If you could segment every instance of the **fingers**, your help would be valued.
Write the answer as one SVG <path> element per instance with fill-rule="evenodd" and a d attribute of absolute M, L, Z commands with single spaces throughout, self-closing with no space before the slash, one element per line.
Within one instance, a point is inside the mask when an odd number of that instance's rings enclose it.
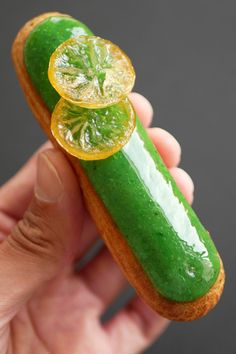
<path fill-rule="evenodd" d="M 183 194 L 189 203 L 190 204 L 192 204 L 194 196 L 194 186 L 193 182 L 191 178 L 183 169 L 175 167 L 174 167 L 170 169 L 170 172 L 172 176 L 175 180 L 180 190 Z"/>
<path fill-rule="evenodd" d="M 92 292 L 98 296 L 101 301 L 103 305 L 102 311 L 109 305 L 114 301 L 121 292 L 127 285 L 127 281 L 124 276 L 117 264 L 116 264 L 108 250 L 104 247 L 86 267 L 81 271 L 80 275 L 86 284 Z"/>
<path fill-rule="evenodd" d="M 52 146 L 51 142 L 48 142 L 42 146 L 33 156 L 20 170 L 20 171 L 3 186 L 0 189 L 0 210 L 3 214 L 8 216 L 9 223 L 20 219 L 28 206 L 32 196 L 36 175 L 36 163 L 37 157 L 39 152 L 44 150 Z M 146 126 L 150 124 L 152 117 L 153 111 L 151 105 L 148 100 L 141 95 L 136 93 L 131 93 L 130 97 L 136 110 L 143 122 Z M 95 238 L 96 236 L 93 232 L 92 236 Z M 4 238 L 4 233 L 1 232 L 1 233 Z M 10 228 L 6 231 L 10 232 Z M 86 243 L 88 239 L 86 239 L 85 242 Z"/>
<path fill-rule="evenodd" d="M 116 314 L 109 322 L 104 325 L 112 341 L 112 345 L 117 353 L 122 354 L 136 354 L 146 349 L 156 339 L 160 336 L 168 325 L 169 321 L 160 316 L 143 303 L 140 299 L 136 297 L 123 309 Z M 132 339 L 131 341 L 130 333 L 132 333 Z"/>
<path fill-rule="evenodd" d="M 148 133 L 151 139 L 158 151 L 167 167 L 170 168 L 178 165 L 180 161 L 181 155 L 181 149 L 180 145 L 173 135 L 172 135 L 166 131 L 160 128 L 148 128 Z"/>
<path fill-rule="evenodd" d="M 131 101 L 138 116 L 142 122 L 145 128 L 151 125 L 153 114 L 153 109 L 151 103 L 143 96 L 137 93 L 134 93 L 134 92 L 129 95 L 129 98 Z"/>
<path fill-rule="evenodd" d="M 7 183 L 0 188 L 0 211 L 12 218 L 12 219 L 19 220 L 28 206 L 33 194 L 33 189 L 36 177 L 36 164 L 37 158 L 39 153 L 53 145 L 49 141 L 48 143 L 43 144 L 29 160 L 18 172 L 15 176 L 10 179 Z"/>
<path fill-rule="evenodd" d="M 3 186 L 0 189 L 0 211 L 16 220 L 21 218 L 31 199 L 35 180 L 36 170 L 36 162 L 38 153 L 37 151 L 34 155 L 18 173 Z M 175 139 L 168 133 L 159 128 L 151 128 L 149 133 L 167 166 L 172 167 L 177 165 L 180 158 L 180 152 L 178 157 L 179 146 Z M 145 97 L 137 93 L 131 93 L 129 97 L 132 102 L 137 113 L 145 126 L 150 125 L 152 119 L 153 111 L 151 104 Z M 42 146 L 39 151 L 48 148 L 52 144 L 48 142 Z"/>
<path fill-rule="evenodd" d="M 61 152 L 54 150 L 48 150 L 39 155 L 37 166 L 37 180 L 33 198 L 30 205 L 23 218 L 17 225 L 9 236 L 0 246 L 0 325 L 4 324 L 8 321 L 15 315 L 19 308 L 32 294 L 41 284 L 55 276 L 61 267 L 72 259 L 75 246 L 78 242 L 78 237 L 82 226 L 83 214 L 82 203 L 76 178 L 72 169 Z"/>

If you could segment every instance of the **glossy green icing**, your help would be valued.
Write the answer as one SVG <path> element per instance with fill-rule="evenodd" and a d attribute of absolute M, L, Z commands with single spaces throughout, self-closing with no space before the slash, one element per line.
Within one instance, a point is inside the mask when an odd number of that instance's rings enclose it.
<path fill-rule="evenodd" d="M 72 18 L 66 17 L 58 17 L 54 16 L 46 20 L 42 23 L 38 25 L 36 31 L 32 31 L 26 44 L 25 51 L 25 63 L 28 71 L 35 86 L 40 93 L 44 101 L 50 110 L 51 111 L 53 110 L 56 103 L 60 97 L 51 85 L 48 78 L 48 66 L 50 57 L 56 48 L 67 39 L 81 35 L 92 35 L 92 32 L 82 23 Z"/>
<path fill-rule="evenodd" d="M 137 126 L 128 144 L 119 152 L 107 159 L 96 161 L 80 161 L 83 167 L 99 196 L 106 206 L 153 285 L 166 298 L 180 302 L 193 300 L 205 294 L 215 282 L 219 273 L 220 263 L 218 254 L 208 232 L 204 228 L 196 215 L 180 192 L 138 119 Z M 44 21 L 33 30 L 27 40 L 24 51 L 26 68 L 37 90 L 44 100 L 48 108 L 52 111 L 59 97 L 50 84 L 47 77 L 48 62 L 51 55 L 58 45 L 74 35 L 83 34 L 91 35 L 90 31 L 86 26 L 75 20 L 68 17 L 53 17 Z"/>

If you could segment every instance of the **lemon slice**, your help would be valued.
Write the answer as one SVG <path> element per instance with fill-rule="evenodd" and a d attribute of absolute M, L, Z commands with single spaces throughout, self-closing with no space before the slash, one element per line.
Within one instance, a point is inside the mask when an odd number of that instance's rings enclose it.
<path fill-rule="evenodd" d="M 79 36 L 79 37 L 68 40 L 60 45 L 51 56 L 49 65 L 48 74 L 49 79 L 52 85 L 63 98 L 79 106 L 87 108 L 100 108 L 116 104 L 131 92 L 135 81 L 135 72 L 131 62 L 127 56 L 118 46 L 107 40 L 94 36 Z"/>
<path fill-rule="evenodd" d="M 104 159 L 112 155 L 121 149 L 128 141 L 135 127 L 135 113 L 130 101 L 126 98 L 115 105 L 99 109 L 88 109 L 77 106 L 61 98 L 56 106 L 52 115 L 51 126 L 51 130 L 58 143 L 70 154 L 84 160 L 97 160 Z"/>

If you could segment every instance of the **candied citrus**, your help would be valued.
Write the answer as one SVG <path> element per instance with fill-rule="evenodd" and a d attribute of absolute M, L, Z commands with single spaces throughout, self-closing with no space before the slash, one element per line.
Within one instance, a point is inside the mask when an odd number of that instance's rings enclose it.
<path fill-rule="evenodd" d="M 96 109 L 89 109 L 77 106 L 61 98 L 56 106 L 52 115 L 51 128 L 53 134 L 59 144 L 70 154 L 84 160 L 95 160 L 104 159 L 112 155 L 121 149 L 128 141 L 135 127 L 135 113 L 130 101 L 126 98 L 115 105 L 104 108 Z"/>
<path fill-rule="evenodd" d="M 129 94 L 133 87 L 135 80 L 135 73 L 131 61 L 121 49 L 110 41 L 94 36 L 78 36 L 80 37 L 70 39 L 60 45 L 51 56 L 48 72 L 49 79 L 52 85 L 63 98 L 79 106 L 87 108 L 100 108 L 115 104 Z"/>

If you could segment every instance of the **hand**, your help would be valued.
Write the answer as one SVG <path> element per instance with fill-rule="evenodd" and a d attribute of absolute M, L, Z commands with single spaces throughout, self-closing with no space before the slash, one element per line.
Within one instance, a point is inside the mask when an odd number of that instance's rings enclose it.
<path fill-rule="evenodd" d="M 79 273 L 74 271 L 74 265 L 97 240 L 97 230 L 84 207 L 76 177 L 72 169 L 63 154 L 47 143 L 19 172 L 0 189 L 0 354 L 19 354 L 130 354 L 139 353 L 152 343 L 166 328 L 168 321 L 156 314 L 136 297 L 105 324 L 101 324 L 100 318 L 106 309 L 123 290 L 127 283 L 105 246 Z M 154 143 L 180 188 L 190 203 L 193 197 L 193 184 L 187 173 L 177 167 L 180 160 L 180 147 L 174 137 L 160 128 L 147 128 Z M 131 93 L 131 99 L 138 114 L 146 127 L 150 125 L 152 117 L 152 109 L 150 103 L 140 95 Z"/>

